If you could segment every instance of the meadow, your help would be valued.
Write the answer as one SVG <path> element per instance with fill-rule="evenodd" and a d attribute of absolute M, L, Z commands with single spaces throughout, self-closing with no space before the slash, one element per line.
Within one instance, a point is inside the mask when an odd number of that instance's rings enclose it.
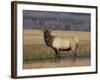
<path fill-rule="evenodd" d="M 90 54 L 91 56 L 90 51 L 91 51 L 90 48 L 90 32 L 74 31 L 57 31 L 59 30 L 54 31 L 53 29 L 52 34 L 53 35 L 58 36 L 63 38 L 64 37 L 73 37 L 73 36 L 78 38 L 80 41 L 79 40 L 79 45 L 77 51 L 78 54 L 77 61 L 75 62 L 72 61 L 73 55 L 71 51 L 67 52 L 66 51 L 62 51 L 60 52 L 61 54 L 61 61 L 59 63 L 55 63 L 55 59 L 54 61 L 55 56 L 54 51 L 52 49 L 45 45 L 44 39 L 43 36 L 43 32 L 40 30 L 34 30 L 28 29 L 24 29 L 23 38 L 24 38 L 23 51 L 24 52 L 23 55 L 23 68 L 25 69 L 40 68 L 45 68 L 60 67 L 68 67 L 83 66 L 89 66 L 91 64 L 90 59 Z"/>

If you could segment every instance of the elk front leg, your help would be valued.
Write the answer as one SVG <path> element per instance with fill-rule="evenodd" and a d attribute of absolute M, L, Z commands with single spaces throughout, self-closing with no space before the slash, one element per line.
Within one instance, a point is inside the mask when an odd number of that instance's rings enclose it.
<path fill-rule="evenodd" d="M 57 49 L 53 48 L 55 49 L 53 49 L 55 53 L 55 63 L 58 57 L 56 56 L 58 56 L 57 53 L 58 55 Z"/>
<path fill-rule="evenodd" d="M 60 61 L 60 51 L 58 49 L 57 53 L 58 52 L 57 56 L 59 61 Z"/>
<path fill-rule="evenodd" d="M 59 50 L 55 49 L 54 48 L 55 54 L 55 63 L 58 59 L 60 62 L 60 55 Z"/>

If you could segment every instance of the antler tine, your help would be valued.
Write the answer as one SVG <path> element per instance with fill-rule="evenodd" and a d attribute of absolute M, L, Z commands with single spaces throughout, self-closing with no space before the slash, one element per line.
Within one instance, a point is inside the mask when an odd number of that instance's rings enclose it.
<path fill-rule="evenodd" d="M 39 25 L 39 29 L 40 28 L 43 33 L 44 31 L 44 26 L 42 20 L 41 22 L 41 17 L 40 14 L 37 21 Z"/>
<path fill-rule="evenodd" d="M 53 25 L 53 30 L 55 27 L 53 23 Z"/>
<path fill-rule="evenodd" d="M 46 24 L 45 22 L 46 27 L 45 25 L 45 30 L 51 31 L 51 28 L 50 27 L 46 25 Z"/>
<path fill-rule="evenodd" d="M 53 28 L 54 30 L 56 24 L 57 26 L 59 22 L 60 21 L 58 15 L 57 17 L 57 21 L 54 25 L 53 23 Z"/>
<path fill-rule="evenodd" d="M 57 24 L 58 24 L 60 20 L 58 16 L 57 17 Z"/>
<path fill-rule="evenodd" d="M 49 27 L 45 26 L 45 29 L 48 30 L 49 30 Z M 46 25 L 46 24 L 45 23 L 45 25 Z"/>

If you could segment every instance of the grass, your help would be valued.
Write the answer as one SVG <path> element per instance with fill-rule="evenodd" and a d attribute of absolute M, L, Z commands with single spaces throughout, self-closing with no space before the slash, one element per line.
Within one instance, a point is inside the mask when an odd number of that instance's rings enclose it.
<path fill-rule="evenodd" d="M 57 63 L 56 61 L 56 63 L 53 61 L 49 61 L 35 62 L 29 62 L 24 64 L 23 68 L 26 69 L 40 68 L 54 68 L 57 67 L 55 68 L 60 67 L 75 67 L 79 66 L 77 67 L 85 66 L 89 66 L 90 64 L 90 60 L 89 59 L 85 59 L 84 61 L 84 59 L 80 59 L 75 62 L 74 62 L 70 59 L 71 60 L 67 59 L 69 60 L 61 60 L 61 61 Z"/>
<path fill-rule="evenodd" d="M 54 58 L 55 54 L 53 50 L 50 48 L 46 46 L 42 45 L 24 45 L 24 58 L 25 62 L 26 60 L 30 60 L 34 59 L 32 60 L 37 59 L 50 58 Z M 77 51 L 79 57 L 80 56 L 89 56 L 90 54 L 90 50 L 87 49 L 87 51 L 84 45 L 84 49 L 80 47 L 79 47 Z M 67 52 L 66 51 L 62 51 L 60 52 L 62 57 L 64 56 L 65 57 L 69 57 L 73 56 L 72 52 L 71 51 Z M 86 47 L 88 47 L 87 45 Z"/>
<path fill-rule="evenodd" d="M 68 65 L 64 64 L 64 62 L 59 64 L 57 64 L 49 62 L 48 61 L 47 59 L 53 59 L 54 61 L 55 54 L 53 50 L 45 45 L 43 37 L 43 35 L 42 31 L 38 30 L 24 30 L 24 53 L 23 53 L 24 55 L 23 56 L 24 68 L 38 68 L 42 67 L 40 68 L 47 67 L 55 67 L 59 66 L 57 67 L 64 66 L 81 66 L 82 64 L 85 65 L 90 65 L 90 61 L 88 60 L 84 62 L 85 61 L 80 62 L 79 61 L 76 65 L 72 63 L 69 64 L 70 60 L 69 62 L 67 61 L 66 60 L 65 63 L 68 62 L 66 63 L 70 65 Z M 73 31 L 53 31 L 52 34 L 53 35 L 61 37 L 72 37 L 72 36 L 76 37 L 80 40 L 79 45 L 77 51 L 79 57 L 90 57 L 91 53 L 90 55 L 90 34 L 89 32 Z M 59 52 L 61 53 L 61 58 L 67 57 L 65 58 L 72 57 L 73 57 L 73 55 L 71 51 L 68 52 L 64 51 Z M 42 63 L 41 60 L 47 60 L 47 62 L 43 61 Z M 45 62 L 45 66 L 44 64 Z"/>

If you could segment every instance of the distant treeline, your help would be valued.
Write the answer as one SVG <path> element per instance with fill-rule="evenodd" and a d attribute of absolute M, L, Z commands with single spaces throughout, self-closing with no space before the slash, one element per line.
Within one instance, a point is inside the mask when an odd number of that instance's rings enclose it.
<path fill-rule="evenodd" d="M 91 24 L 90 19 L 90 14 L 76 13 L 67 13 L 63 12 L 65 13 L 61 12 L 63 13 L 59 12 L 58 13 L 56 12 L 50 12 L 42 11 L 40 14 L 39 11 L 34 11 L 30 11 L 24 10 L 23 19 L 23 25 L 24 29 L 40 29 L 40 27 L 44 25 L 46 27 L 48 27 L 55 30 L 61 30 L 76 31 L 88 31 L 92 30 L 90 28 L 91 25 L 89 24 Z M 57 20 L 59 17 L 59 21 L 57 24 Z M 61 15 L 62 14 L 64 15 Z"/>

